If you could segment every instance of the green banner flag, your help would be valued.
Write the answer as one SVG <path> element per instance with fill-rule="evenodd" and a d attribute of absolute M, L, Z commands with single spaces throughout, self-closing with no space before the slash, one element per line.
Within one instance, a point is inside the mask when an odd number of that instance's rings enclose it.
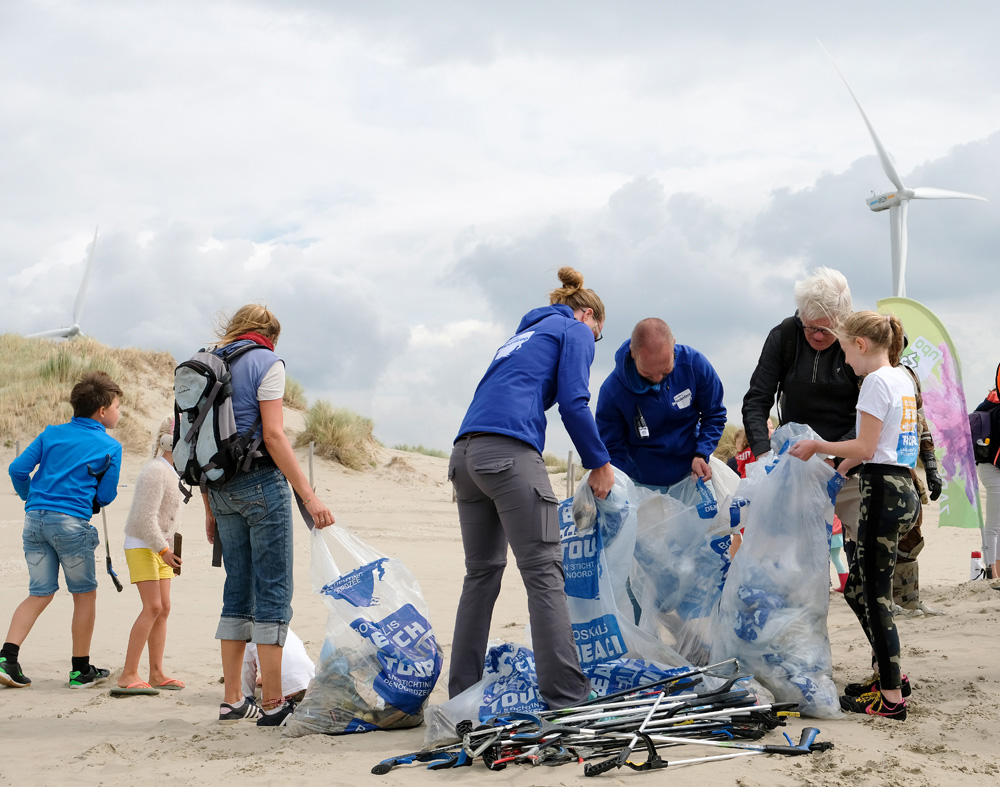
<path fill-rule="evenodd" d="M 917 373 L 922 387 L 924 411 L 933 435 L 943 489 L 939 502 L 939 526 L 978 528 L 982 526 L 982 514 L 978 490 L 978 482 L 968 418 L 968 410 L 961 379 L 960 361 L 949 334 L 938 318 L 925 306 L 908 298 L 891 297 L 877 301 L 878 311 L 884 314 L 894 314 L 902 323 L 909 340 L 901 361 Z"/>

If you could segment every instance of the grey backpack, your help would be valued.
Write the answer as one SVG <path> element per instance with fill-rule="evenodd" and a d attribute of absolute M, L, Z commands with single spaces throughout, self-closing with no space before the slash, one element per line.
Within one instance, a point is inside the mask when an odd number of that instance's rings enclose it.
<path fill-rule="evenodd" d="M 260 448 L 263 436 L 252 437 L 262 421 L 259 415 L 252 426 L 241 436 L 237 431 L 232 402 L 233 394 L 231 364 L 244 353 L 259 348 L 258 344 L 253 343 L 215 351 L 202 350 L 176 367 L 174 381 L 174 407 L 173 462 L 182 482 L 205 491 L 211 486 L 220 486 L 248 468 L 253 459 L 262 456 Z"/>

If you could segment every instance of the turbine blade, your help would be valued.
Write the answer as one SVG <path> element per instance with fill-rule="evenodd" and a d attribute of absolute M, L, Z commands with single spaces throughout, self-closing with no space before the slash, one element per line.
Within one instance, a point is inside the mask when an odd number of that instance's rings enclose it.
<path fill-rule="evenodd" d="M 853 90 L 833 58 L 820 41 L 816 39 L 819 45 L 827 55 L 835 69 L 847 88 L 867 127 L 881 161 L 884 172 L 897 189 L 904 190 L 905 188 L 886 150 L 882 144 Z"/>
<path fill-rule="evenodd" d="M 95 253 L 98 232 L 98 228 L 95 226 L 95 232 L 85 270 L 83 279 L 74 304 L 73 321 L 75 325 L 79 324 L 90 275 Z"/>
<path fill-rule="evenodd" d="M 930 187 L 919 187 L 912 190 L 912 199 L 969 199 L 983 201 L 989 201 L 988 199 L 980 196 L 965 193 Z"/>
<path fill-rule="evenodd" d="M 24 338 L 69 338 L 72 330 L 71 328 L 59 328 L 27 335 Z"/>

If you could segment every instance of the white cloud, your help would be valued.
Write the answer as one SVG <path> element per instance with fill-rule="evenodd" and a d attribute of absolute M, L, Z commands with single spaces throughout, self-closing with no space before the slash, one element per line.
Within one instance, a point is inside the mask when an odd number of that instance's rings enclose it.
<path fill-rule="evenodd" d="M 610 369 L 614 350 L 638 318 L 656 313 L 671 322 L 679 338 L 705 352 L 722 373 L 734 417 L 766 330 L 791 311 L 791 283 L 808 268 L 826 263 L 847 273 L 859 305 L 870 305 L 889 290 L 887 222 L 863 206 L 867 192 L 888 186 L 854 105 L 814 39 L 818 35 L 837 58 L 907 180 L 990 196 L 991 204 L 912 204 L 908 290 L 948 321 L 964 358 L 966 380 L 988 380 L 996 363 L 995 209 L 1000 117 L 994 32 L 1000 12 L 980 3 L 911 2 L 904 8 L 856 3 L 701 6 L 654 2 L 380 3 L 280 1 L 150 4 L 11 0 L 0 28 L 0 238 L 0 329 L 29 332 L 68 323 L 95 224 L 102 228 L 83 330 L 108 343 L 145 345 L 184 357 L 210 338 L 212 316 L 250 300 L 267 300 L 285 326 L 280 349 L 309 393 L 374 415 L 381 439 L 443 447 L 451 440 L 483 369 L 525 311 L 544 302 L 560 264 L 576 264 L 606 301 L 609 320 L 593 371 L 594 391 Z M 549 444 L 569 447 L 556 418 Z"/>

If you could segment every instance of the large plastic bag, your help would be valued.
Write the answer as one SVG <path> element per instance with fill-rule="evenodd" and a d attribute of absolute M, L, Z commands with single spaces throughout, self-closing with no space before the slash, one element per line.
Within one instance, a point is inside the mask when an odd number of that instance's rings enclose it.
<path fill-rule="evenodd" d="M 829 531 L 835 497 L 844 479 L 817 455 L 805 462 L 788 455 L 786 450 L 797 441 L 819 437 L 807 426 L 786 423 L 772 435 L 773 461 L 748 465 L 748 475 L 737 491 L 736 499 L 750 502 L 743 512 L 744 535 L 742 545 L 732 564 L 713 627 L 712 660 L 736 657 L 781 702 L 798 702 L 801 713 L 821 719 L 841 716 L 837 690 L 832 678 L 832 667 L 827 625 L 829 598 Z"/>
<path fill-rule="evenodd" d="M 649 490 L 639 508 L 634 559 L 631 568 L 631 590 L 641 610 L 640 627 L 669 644 L 693 664 L 703 665 L 709 662 L 711 625 L 730 566 L 729 551 L 733 526 L 730 518 L 729 501 L 736 486 L 728 476 L 735 475 L 720 462 L 713 470 L 714 494 L 706 483 L 691 476 L 661 492 Z"/>
<path fill-rule="evenodd" d="M 595 499 L 596 519 L 594 526 L 584 532 L 579 532 L 574 515 L 575 497 L 562 501 L 559 510 L 565 584 L 571 623 L 581 666 L 586 673 L 593 666 L 621 658 L 648 660 L 669 667 L 688 666 L 687 661 L 675 650 L 635 624 L 627 586 L 636 541 L 637 513 L 635 503 L 636 487 L 625 473 L 615 468 L 615 483 L 605 499 Z M 586 475 L 576 493 L 584 496 L 590 492 Z"/>
<path fill-rule="evenodd" d="M 285 735 L 292 737 L 313 733 L 335 734 L 417 726 L 423 721 L 422 709 L 440 674 L 442 661 L 419 584 L 402 562 L 378 552 L 344 529 L 336 526 L 312 531 L 312 581 L 314 590 L 322 595 L 329 612 L 319 668 L 303 699 L 286 725 Z"/>

